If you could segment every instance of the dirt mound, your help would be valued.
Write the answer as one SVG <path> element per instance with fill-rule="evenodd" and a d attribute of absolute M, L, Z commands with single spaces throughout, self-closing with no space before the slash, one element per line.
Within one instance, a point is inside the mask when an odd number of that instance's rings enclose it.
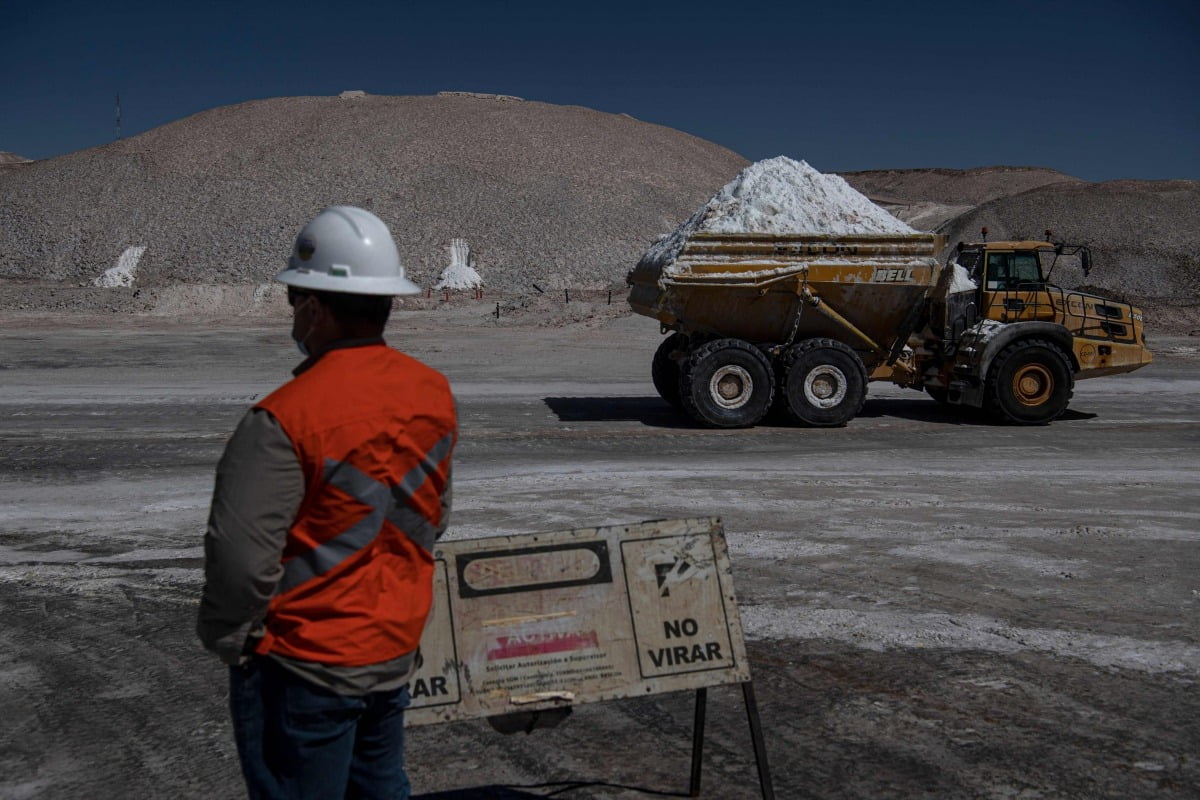
<path fill-rule="evenodd" d="M 853 172 L 842 175 L 848 183 L 913 227 L 945 233 L 950 243 L 979 240 L 981 227 L 988 226 L 990 239 L 1043 239 L 1046 228 L 1053 231 L 1053 240 L 1090 245 L 1095 268 L 1087 279 L 1079 271 L 1055 270 L 1054 282 L 1073 288 L 1086 284 L 1099 291 L 1127 297 L 1152 309 L 1153 326 L 1182 333 L 1194 330 L 1200 298 L 1200 181 L 1113 181 L 1096 184 L 1045 168 L 990 167 L 970 170 L 930 169 Z"/>
<path fill-rule="evenodd" d="M 55 289 L 90 287 L 96 298 L 70 296 L 71 305 L 108 304 L 126 295 L 157 308 L 177 295 L 144 292 L 181 286 L 240 287 L 229 314 L 257 307 L 255 292 L 281 268 L 297 229 L 323 206 L 347 202 L 373 209 L 392 227 L 411 278 L 431 288 L 451 261 L 456 240 L 488 290 L 513 294 L 621 286 L 627 271 L 659 236 L 673 230 L 750 162 L 725 148 L 677 131 L 620 115 L 491 95 L 392 97 L 349 94 L 344 97 L 276 98 L 213 109 L 117 143 L 29 164 L 10 154 L 1 154 L 0 211 L 0 308 L 47 308 L 38 297 L 67 302 Z M 1088 183 L 1048 168 L 990 167 L 970 170 L 930 169 L 851 172 L 842 176 L 853 187 L 916 229 L 944 231 L 951 241 L 975 239 L 984 224 L 995 238 L 1039 236 L 1049 227 L 1058 239 L 1091 244 L 1096 260 L 1089 284 L 1143 300 L 1199 306 L 1200 183 L 1187 181 Z"/>
<path fill-rule="evenodd" d="M 7 151 L 0 151 L 0 172 L 15 169 L 33 162 L 29 159 Z"/>
<path fill-rule="evenodd" d="M 883 170 L 845 173 L 842 177 L 853 187 L 896 216 L 916 228 L 923 230 L 933 230 L 985 202 L 1045 185 L 1065 182 L 1076 183 L 1079 179 L 1054 170 L 1042 168 L 994 166 L 967 170 L 939 169 Z"/>
<path fill-rule="evenodd" d="M 1053 240 L 1090 245 L 1095 265 L 1087 282 L 1093 286 L 1139 298 L 1155 298 L 1196 304 L 1200 290 L 1200 181 L 1114 181 L 1102 183 L 1059 183 L 992 200 L 953 220 L 943 230 L 950 242 L 978 240 L 981 227 L 988 226 L 990 239 L 1042 239 L 1046 228 L 1053 230 Z M 1072 282 L 1055 275 L 1055 280 L 1069 286 Z"/>
<path fill-rule="evenodd" d="M 543 289 L 616 285 L 655 237 L 673 228 L 748 162 L 733 152 L 684 133 L 620 115 L 503 97 L 458 95 L 409 97 L 367 96 L 278 98 L 213 109 L 113 144 L 31 164 L 0 176 L 0 278 L 88 286 L 131 252 L 139 252 L 131 286 L 152 288 L 180 284 L 250 284 L 268 281 L 281 268 L 297 229 L 323 206 L 342 203 L 369 207 L 391 225 L 411 278 L 430 287 L 448 263 L 451 240 L 465 239 L 484 284 L 498 290 L 523 291 L 536 281 Z"/>
<path fill-rule="evenodd" d="M 869 197 L 873 202 L 885 204 L 905 204 L 913 202 L 933 202 L 949 205 L 979 205 L 990 200 L 1018 193 L 1044 185 L 1066 182 L 1081 183 L 1080 179 L 1047 168 L 994 166 L 967 170 L 947 169 L 879 170 L 842 173 L 842 177 L 856 189 Z"/>

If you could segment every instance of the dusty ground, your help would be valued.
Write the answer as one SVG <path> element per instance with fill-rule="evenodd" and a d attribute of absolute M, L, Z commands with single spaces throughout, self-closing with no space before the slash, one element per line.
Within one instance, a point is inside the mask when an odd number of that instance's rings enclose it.
<path fill-rule="evenodd" d="M 561 329 L 483 313 L 400 312 L 391 341 L 447 372 L 456 388 L 462 419 L 452 537 L 472 537 L 679 516 L 718 515 L 725 523 L 778 798 L 1195 798 L 1200 780 L 1200 339 L 1158 339 L 1156 364 L 1136 374 L 1080 383 L 1068 415 L 1047 428 L 995 427 L 945 410 L 917 393 L 875 385 L 862 416 L 840 431 L 764 426 L 745 431 L 701 431 L 671 413 L 653 392 L 647 368 L 658 337 L 653 321 L 620 315 L 597 299 Z M 101 330 L 96 319 L 53 320 L 9 314 L 0 332 L 0 633 L 0 798 L 237 797 L 241 789 L 225 707 L 225 675 L 191 634 L 202 564 L 200 542 L 213 470 L 225 438 L 246 406 L 283 380 L 297 358 L 282 323 L 250 322 L 216 331 L 143 320 Z M 416 793 L 427 800 L 519 797 L 634 798 L 686 790 L 693 699 L 672 695 L 583 707 L 556 730 L 503 738 L 481 722 L 413 729 L 408 754 Z M 740 692 L 728 687 L 710 691 L 703 797 L 759 797 Z"/>

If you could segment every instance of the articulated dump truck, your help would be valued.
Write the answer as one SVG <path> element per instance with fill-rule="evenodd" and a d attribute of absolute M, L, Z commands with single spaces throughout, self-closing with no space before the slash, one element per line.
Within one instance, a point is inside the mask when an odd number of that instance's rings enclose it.
<path fill-rule="evenodd" d="M 933 234 L 831 235 L 697 232 L 690 235 L 672 261 L 661 263 L 646 256 L 628 276 L 630 305 L 637 313 L 657 319 L 666 336 L 653 358 L 652 377 L 658 394 L 702 424 L 717 427 L 751 427 L 775 407 L 803 426 L 843 426 L 863 409 L 869 381 L 886 381 L 926 392 L 940 403 L 977 408 L 998 421 L 1027 425 L 1046 424 L 1064 413 L 1078 379 L 1129 372 L 1150 363 L 1140 309 L 1080 291 L 1060 289 L 1049 282 L 1056 265 L 1071 260 L 1087 274 L 1091 257 L 1086 248 L 1041 241 L 960 242 L 943 265 L 937 257 L 945 240 Z"/>

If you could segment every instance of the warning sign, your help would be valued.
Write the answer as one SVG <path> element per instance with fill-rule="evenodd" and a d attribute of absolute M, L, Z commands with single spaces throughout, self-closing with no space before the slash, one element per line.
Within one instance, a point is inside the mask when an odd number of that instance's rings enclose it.
<path fill-rule="evenodd" d="M 717 571 L 718 556 L 711 537 L 678 537 L 669 551 L 664 550 L 661 537 L 622 542 L 623 561 L 627 576 L 641 677 L 650 677 L 729 669 L 734 655 L 722 588 Z"/>
<path fill-rule="evenodd" d="M 436 545 L 435 603 L 421 643 L 421 658 L 411 686 L 412 704 L 406 719 L 417 725 L 748 681 L 749 673 L 723 532 L 718 519 L 690 519 L 444 543 Z"/>

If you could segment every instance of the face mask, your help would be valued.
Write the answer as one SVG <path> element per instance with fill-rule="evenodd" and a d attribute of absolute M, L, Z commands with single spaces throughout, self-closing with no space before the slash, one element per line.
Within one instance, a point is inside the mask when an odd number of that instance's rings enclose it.
<path fill-rule="evenodd" d="M 307 358 L 310 354 L 306 344 L 307 340 L 312 335 L 312 327 L 310 323 L 308 331 L 301 337 L 297 337 L 294 331 L 292 337 L 300 353 Z M 299 305 L 295 306 L 295 313 L 299 313 L 300 309 L 306 304 L 310 302 L 313 298 L 310 296 L 302 300 Z"/>

